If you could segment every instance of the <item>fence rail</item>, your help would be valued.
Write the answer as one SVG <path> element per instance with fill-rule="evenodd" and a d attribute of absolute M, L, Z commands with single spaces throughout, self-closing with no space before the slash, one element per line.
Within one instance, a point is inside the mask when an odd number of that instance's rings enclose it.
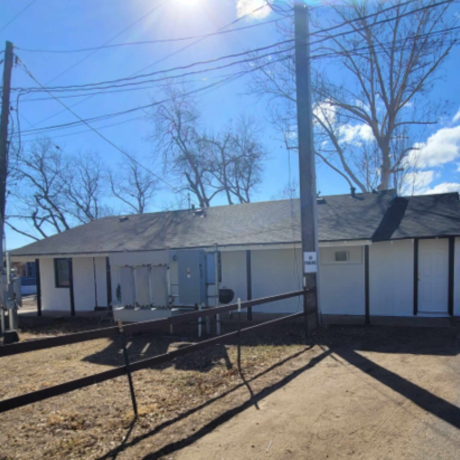
<path fill-rule="evenodd" d="M 99 383 L 149 367 L 163 364 L 177 358 L 206 348 L 218 344 L 223 344 L 236 337 L 254 332 L 296 318 L 305 317 L 305 312 L 289 315 L 205 340 L 189 346 L 160 355 L 130 363 L 103 372 L 8 399 L 0 402 L 0 413 L 47 399 Z M 133 324 L 123 326 L 123 332 L 117 327 L 113 327 L 48 339 L 22 343 L 0 347 L 0 356 L 7 356 L 25 352 L 44 349 L 107 337 L 118 336 L 122 333 L 131 333 L 155 329 L 167 325 L 190 321 L 198 318 L 217 314 L 238 309 L 238 303 L 221 307 L 217 307 L 164 319 Z M 296 291 L 279 295 L 241 302 L 241 309 L 298 296 L 304 295 L 307 291 Z M 136 402 L 133 394 L 133 406 Z"/>
<path fill-rule="evenodd" d="M 60 336 L 44 339 L 1 346 L 0 349 L 0 357 L 4 357 L 17 354 L 68 345 L 96 339 L 116 337 L 119 335 L 119 330 L 116 326 Z M 162 328 L 163 327 L 214 315 L 237 310 L 239 305 L 235 303 L 224 306 L 215 307 L 162 319 L 147 321 L 125 325 L 124 328 L 125 333 L 134 333 Z M 241 308 L 246 308 L 302 295 L 305 294 L 303 290 L 241 302 Z"/>

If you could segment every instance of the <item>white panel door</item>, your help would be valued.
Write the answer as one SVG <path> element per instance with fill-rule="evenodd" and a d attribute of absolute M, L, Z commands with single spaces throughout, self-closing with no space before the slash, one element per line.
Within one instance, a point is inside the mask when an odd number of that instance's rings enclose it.
<path fill-rule="evenodd" d="M 425 240 L 419 240 L 419 267 L 418 274 L 419 278 L 418 285 L 418 309 L 419 313 L 448 313 L 448 239 L 429 239 Z"/>

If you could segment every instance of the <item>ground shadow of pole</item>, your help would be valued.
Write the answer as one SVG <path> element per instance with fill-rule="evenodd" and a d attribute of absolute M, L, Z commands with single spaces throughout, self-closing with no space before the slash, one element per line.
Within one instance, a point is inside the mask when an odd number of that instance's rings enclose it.
<path fill-rule="evenodd" d="M 239 406 L 231 409 L 221 415 L 204 426 L 192 435 L 179 441 L 171 443 L 154 452 L 143 457 L 143 460 L 156 460 L 162 456 L 169 455 L 192 444 L 232 418 L 250 407 L 253 403 L 261 400 L 289 383 L 304 372 L 312 368 L 332 353 L 331 349 L 311 359 L 309 363 L 293 372 L 281 380 L 255 394 L 253 400 L 248 400 Z"/>
<path fill-rule="evenodd" d="M 115 459 L 120 452 L 141 442 L 144 440 L 157 434 L 168 427 L 192 415 L 217 401 L 222 399 L 244 386 L 243 382 L 218 396 L 211 399 L 200 405 L 185 412 L 170 420 L 164 422 L 148 432 L 138 436 L 133 439 L 128 443 L 126 442 L 131 431 L 126 435 L 122 443 L 112 450 L 95 460 L 102 460 Z M 238 406 L 239 412 L 244 410 L 256 401 L 258 401 L 264 397 L 290 381 L 302 372 L 311 368 L 327 356 L 331 352 L 327 351 L 317 357 L 312 359 L 308 364 L 297 371 L 294 376 L 288 375 L 289 381 L 285 379 L 278 383 L 261 391 L 258 395 L 251 394 L 251 399 L 247 401 L 247 407 Z M 300 356 L 312 348 L 312 346 L 309 346 L 304 349 L 289 356 L 250 378 L 246 382 L 251 382 L 267 374 L 290 361 Z M 272 389 L 275 385 L 280 385 L 277 387 Z M 267 391 L 266 395 L 263 391 Z"/>
<path fill-rule="evenodd" d="M 409 381 L 352 350 L 345 350 L 337 349 L 333 352 L 349 363 L 376 380 L 405 397 L 421 408 L 459 429 L 460 427 L 460 409 L 456 406 Z"/>

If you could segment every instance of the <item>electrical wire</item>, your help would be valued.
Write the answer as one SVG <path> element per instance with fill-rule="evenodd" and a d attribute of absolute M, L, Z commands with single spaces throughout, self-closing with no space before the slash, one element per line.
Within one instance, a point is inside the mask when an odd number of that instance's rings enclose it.
<path fill-rule="evenodd" d="M 171 0 L 166 0 L 161 3 L 148 12 L 140 18 L 118 33 L 106 42 L 101 46 L 107 45 L 115 39 L 140 22 L 152 14 Z M 96 49 L 57 75 L 50 80 L 46 83 L 47 85 L 52 82 L 56 80 L 65 74 L 79 65 L 90 57 L 99 50 Z"/>
<path fill-rule="evenodd" d="M 207 39 L 207 37 L 203 37 L 195 41 L 156 61 L 148 67 L 154 66 L 187 49 Z M 220 28 L 216 32 L 224 30 L 229 27 L 241 21 L 260 10 L 264 6 L 253 9 L 254 10 L 227 24 Z M 64 112 L 64 110 L 62 110 L 45 118 L 34 124 L 36 126 Z M 93 96 L 89 96 L 84 99 L 72 105 L 71 107 L 74 107 L 88 100 Z M 130 75 L 136 75 L 141 72 L 147 68 L 142 69 Z"/>
<path fill-rule="evenodd" d="M 447 29 L 439 30 L 423 34 L 419 34 L 395 40 L 391 42 L 379 43 L 374 44 L 372 47 L 368 46 L 339 51 L 335 50 L 328 53 L 316 54 L 312 54 L 311 58 L 314 60 L 330 57 L 338 57 L 346 55 L 360 55 L 359 51 L 366 51 L 378 47 L 383 48 L 386 46 L 393 46 L 395 43 L 413 41 L 424 37 L 433 36 L 439 34 L 443 34 L 460 30 L 460 26 L 456 26 Z M 248 61 L 248 59 L 244 61 L 238 61 L 224 66 L 204 69 L 199 71 L 191 72 L 180 75 L 171 76 L 158 79 L 150 80 L 128 84 L 114 85 L 104 88 L 96 88 L 101 90 L 100 92 L 92 93 L 91 96 L 118 92 L 131 91 L 129 90 L 107 91 L 110 89 L 133 85 L 140 85 L 174 79 L 201 73 L 220 69 Z M 281 53 L 285 51 L 286 50 L 280 50 L 282 51 L 273 52 L 249 59 L 250 61 Z M 73 95 L 61 96 L 61 98 L 82 97 L 86 94 L 81 94 L 77 95 Z M 49 100 L 53 98 L 36 98 L 28 101 L 36 101 Z M 394 48 L 397 51 L 405 48 L 404 47 Z M 146 88 L 135 88 L 132 90 L 144 89 L 148 89 Z M 70 91 L 80 91 L 77 89 L 73 90 L 67 90 Z M 453 44 L 457 43 L 455 39 L 452 43 Z M 85 90 L 87 91 L 93 90 L 93 88 Z M 59 90 L 63 92 L 65 90 Z"/>
<path fill-rule="evenodd" d="M 79 118 L 79 121 L 72 122 L 40 128 L 31 128 L 33 129 L 23 131 L 23 135 L 27 135 L 36 134 L 40 132 L 66 128 L 72 126 L 77 126 L 81 124 L 86 124 L 86 122 L 93 122 L 108 119 L 146 109 L 151 108 L 169 101 L 169 99 L 165 99 L 160 101 L 155 102 L 141 106 L 117 112 L 84 119 Z M 244 70 L 231 75 L 223 80 L 210 84 L 202 88 L 193 89 L 183 94 L 187 96 L 213 88 L 220 86 L 223 82 L 229 82 L 236 78 L 239 78 L 244 75 L 251 73 L 276 62 L 293 58 L 289 55 L 277 60 L 267 62 L 259 66 L 254 67 L 248 70 Z M 46 90 L 52 97 L 52 98 L 57 100 L 59 99 L 50 92 L 52 91 Z M 142 118 L 141 116 L 134 119 Z"/>
<path fill-rule="evenodd" d="M 59 54 L 78 53 L 82 52 L 106 49 L 129 46 L 146 45 L 153 44 L 177 42 L 209 37 L 241 31 L 279 22 L 285 19 L 283 18 L 277 18 L 277 19 L 266 21 L 245 26 L 228 30 L 223 30 L 206 34 L 168 39 L 162 39 L 122 43 L 77 49 L 69 50 L 57 50 L 35 49 L 22 48 L 15 45 L 16 49 L 26 52 L 41 53 L 54 53 Z"/>
<path fill-rule="evenodd" d="M 310 46 L 332 39 L 359 32 L 364 31 L 377 25 L 378 25 L 394 21 L 411 15 L 420 12 L 443 5 L 454 2 L 456 0 L 442 0 L 442 1 L 421 7 L 410 11 L 405 13 L 400 14 L 391 18 L 386 18 L 364 26 L 360 28 L 346 31 L 329 36 L 324 37 L 315 41 L 310 42 Z M 357 18 L 357 19 L 344 22 L 344 25 L 347 25 L 353 22 L 362 21 L 363 18 Z"/>
<path fill-rule="evenodd" d="M 387 45 L 393 45 L 401 41 L 407 42 L 409 40 L 416 40 L 421 38 L 430 36 L 442 33 L 448 33 L 460 29 L 460 26 L 456 26 L 448 29 L 445 29 L 422 34 L 415 35 L 411 37 L 397 40 L 398 41 L 383 43 L 376 43 L 373 48 L 378 47 L 384 48 L 386 44 Z M 372 48 L 368 46 L 359 48 L 355 48 L 351 50 L 334 51 L 327 53 L 312 55 L 312 60 L 325 58 L 345 56 L 348 55 L 360 55 L 359 52 L 369 50 Z M 459 42 L 455 40 L 450 43 L 453 45 Z M 381 51 L 376 50 L 376 53 L 380 53 L 384 52 L 383 48 Z M 291 50 L 289 49 L 278 51 L 281 52 L 285 52 Z M 37 128 L 38 130 L 47 128 Z M 260 56 L 261 57 L 265 57 L 268 55 Z M 265 64 L 270 65 L 270 62 Z M 402 46 L 401 49 L 405 49 Z M 272 61 L 274 63 L 278 61 Z"/>
<path fill-rule="evenodd" d="M 6 28 L 13 22 L 18 18 L 35 3 L 38 0 L 33 0 L 28 4 L 27 4 L 25 8 L 24 8 L 15 16 L 10 20 L 1 28 L 0 27 L 0 32 L 1 32 Z"/>
<path fill-rule="evenodd" d="M 58 98 L 55 97 L 56 101 L 60 103 L 63 107 L 87 126 L 92 131 L 117 150 L 136 164 L 145 170 L 150 174 L 168 186 L 175 193 L 179 193 L 184 194 L 184 192 L 176 187 L 167 182 L 164 178 L 158 175 L 141 163 L 139 162 L 126 152 L 97 130 L 84 120 L 75 112 Z M 30 77 L 39 85 L 41 84 L 33 75 L 27 68 L 24 63 L 20 61 L 25 70 Z"/>
<path fill-rule="evenodd" d="M 161 88 L 161 85 L 156 85 L 148 84 L 148 86 L 143 86 L 134 88 L 122 89 L 124 88 L 110 90 L 110 89 L 98 91 L 93 93 L 88 93 L 64 95 L 60 95 L 61 99 L 73 98 L 77 98 L 102 95 L 120 93 L 135 91 L 139 91 L 152 89 L 157 88 Z M 171 81 L 172 84 L 180 84 L 197 83 L 197 82 L 224 78 L 234 74 L 234 71 L 230 74 L 226 74 L 206 77 L 203 78 L 183 80 L 176 82 Z M 48 100 L 52 100 L 52 97 L 38 97 L 33 99 L 28 99 L 24 102 L 35 102 Z"/>
<path fill-rule="evenodd" d="M 134 73 L 133 75 L 136 75 L 160 63 L 193 46 L 207 39 L 207 37 L 203 37 L 177 50 L 147 66 Z M 254 14 L 261 10 L 266 5 L 262 5 L 261 7 L 256 8 L 250 12 L 225 25 L 217 30 L 216 33 L 224 30 L 231 26 L 232 26 Z"/>
<path fill-rule="evenodd" d="M 294 38 L 263 47 L 258 48 L 239 53 L 232 54 L 209 60 L 193 63 L 185 66 L 181 66 L 167 70 L 160 71 L 134 76 L 113 80 L 108 80 L 100 82 L 78 85 L 74 85 L 47 87 L 46 90 L 59 91 L 66 89 L 70 90 L 74 88 L 78 88 L 95 87 L 103 85 L 108 85 L 114 83 L 152 76 L 161 73 L 168 73 L 177 70 L 184 70 L 198 65 L 202 65 L 217 62 L 221 60 L 233 58 L 270 49 L 274 47 L 293 42 Z M 369 24 L 358 29 L 354 29 L 329 36 L 323 38 L 315 41 L 310 42 L 310 46 L 329 40 L 365 30 L 374 26 L 381 24 L 397 20 L 407 16 L 413 14 L 452 2 L 455 0 L 444 0 L 430 5 L 426 5 L 420 8 L 389 18 Z M 354 20 L 346 21 L 340 25 L 334 26 L 328 29 L 324 29 L 320 31 L 322 33 L 357 21 L 361 21 L 366 17 L 362 17 Z M 22 88 L 22 91 L 34 92 L 39 91 L 44 91 L 37 88 Z M 369 17 L 382 14 L 381 12 L 366 16 Z M 411 0 L 410 2 L 406 2 L 407 5 L 417 0 Z M 387 12 L 390 8 L 383 10 Z M 18 90 L 18 88 L 13 89 Z"/>
<path fill-rule="evenodd" d="M 173 68 L 161 70 L 145 74 L 117 79 L 85 84 L 48 87 L 43 87 L 39 88 L 35 87 L 25 88 L 12 88 L 16 91 L 29 92 L 45 92 L 50 91 L 57 92 L 77 90 L 81 90 L 83 88 L 89 88 L 90 90 L 101 89 L 100 85 L 106 85 L 105 88 L 120 87 L 112 85 L 116 83 L 131 81 L 136 79 L 150 77 L 156 75 L 168 73 L 175 71 L 187 70 L 194 67 L 207 64 L 210 64 L 224 60 L 237 58 L 246 55 L 268 50 L 275 47 L 294 42 L 294 39 L 290 39 L 274 43 L 266 46 L 253 49 L 242 52 L 230 54 L 203 61 L 194 62 L 186 65 L 178 66 Z M 243 63 L 258 59 L 256 56 L 249 59 L 234 62 L 222 67 L 217 67 L 209 69 L 205 69 L 199 72 L 210 70 L 214 70 L 223 68 L 240 63 Z M 271 52 L 273 55 L 275 52 Z"/>

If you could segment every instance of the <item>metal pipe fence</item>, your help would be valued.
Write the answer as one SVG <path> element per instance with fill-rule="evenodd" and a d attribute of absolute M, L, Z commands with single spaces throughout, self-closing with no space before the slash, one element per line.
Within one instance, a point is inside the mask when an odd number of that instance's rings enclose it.
<path fill-rule="evenodd" d="M 186 347 L 163 354 L 130 363 L 126 352 L 124 365 L 103 372 L 8 399 L 0 402 L 0 413 L 27 405 L 106 381 L 126 374 L 129 380 L 135 414 L 137 410 L 134 392 L 130 373 L 149 367 L 163 364 L 177 358 L 218 344 L 222 344 L 234 339 L 286 321 L 302 317 L 306 318 L 304 311 L 264 322 L 256 325 L 241 329 L 222 335 L 211 338 Z M 185 314 L 168 318 L 126 325 L 121 329 L 117 327 L 112 327 L 46 339 L 22 343 L 0 347 L 0 357 L 13 355 L 38 350 L 47 349 L 102 338 L 108 338 L 130 333 L 142 332 L 156 329 L 170 325 L 195 320 L 201 317 L 214 315 L 239 309 L 239 304 L 233 304 Z M 303 295 L 307 292 L 302 290 L 248 301 L 240 302 L 241 308 L 248 308 L 254 306 Z"/>

